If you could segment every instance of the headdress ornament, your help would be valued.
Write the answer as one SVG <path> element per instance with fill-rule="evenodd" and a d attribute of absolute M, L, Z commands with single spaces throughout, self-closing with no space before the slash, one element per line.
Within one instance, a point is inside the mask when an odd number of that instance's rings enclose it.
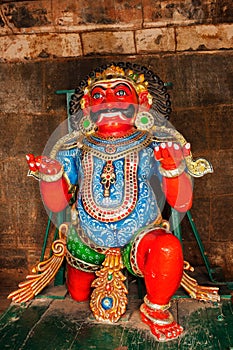
<path fill-rule="evenodd" d="M 124 70 L 124 69 L 118 66 L 112 64 L 112 65 L 106 68 L 106 69 L 101 72 L 97 72 L 96 71 L 95 76 L 89 77 L 87 81 L 87 85 L 84 89 L 84 94 L 88 93 L 90 89 L 95 83 L 100 82 L 104 82 L 115 78 L 127 80 L 133 85 L 138 94 L 143 91 L 146 91 L 148 87 L 148 83 L 145 79 L 145 77 L 143 73 L 140 74 L 136 73 L 131 69 Z"/>

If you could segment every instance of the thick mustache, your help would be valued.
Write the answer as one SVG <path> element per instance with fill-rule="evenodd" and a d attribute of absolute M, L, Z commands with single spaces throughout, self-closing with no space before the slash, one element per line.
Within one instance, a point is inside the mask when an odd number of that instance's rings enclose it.
<path fill-rule="evenodd" d="M 127 118 L 131 119 L 134 115 L 135 113 L 135 109 L 134 105 L 131 104 L 127 109 L 117 108 L 107 109 L 103 109 L 99 111 L 94 113 L 95 112 L 90 112 L 90 116 L 93 122 L 95 122 L 97 121 L 100 114 L 115 113 L 119 112 L 123 113 L 126 117 Z"/>

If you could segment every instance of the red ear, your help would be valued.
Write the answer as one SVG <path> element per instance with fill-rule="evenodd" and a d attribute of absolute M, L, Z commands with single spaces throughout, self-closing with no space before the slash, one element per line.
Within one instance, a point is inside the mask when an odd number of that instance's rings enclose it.
<path fill-rule="evenodd" d="M 151 105 L 150 101 L 151 101 L 150 95 L 148 91 L 143 91 L 139 93 L 139 100 L 140 110 L 143 111 L 149 111 L 150 107 L 151 109 Z"/>
<path fill-rule="evenodd" d="M 81 108 L 83 111 L 84 116 L 89 115 L 89 108 L 88 108 L 90 105 L 90 98 L 88 94 L 85 94 L 82 98 L 80 102 L 81 106 Z"/>

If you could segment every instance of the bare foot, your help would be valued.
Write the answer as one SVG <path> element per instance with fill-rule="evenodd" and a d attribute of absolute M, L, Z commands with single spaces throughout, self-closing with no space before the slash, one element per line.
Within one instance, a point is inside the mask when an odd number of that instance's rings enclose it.
<path fill-rule="evenodd" d="M 165 310 L 153 310 L 149 308 L 146 304 L 142 304 L 140 308 L 142 321 L 147 324 L 150 328 L 152 333 L 156 338 L 158 341 L 163 342 L 171 340 L 177 338 L 183 332 L 183 328 L 178 324 L 174 321 L 173 317 L 169 311 Z"/>

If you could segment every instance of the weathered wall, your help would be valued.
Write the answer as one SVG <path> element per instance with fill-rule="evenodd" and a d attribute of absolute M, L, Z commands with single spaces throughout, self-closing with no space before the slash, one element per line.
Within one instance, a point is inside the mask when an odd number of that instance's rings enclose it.
<path fill-rule="evenodd" d="M 1 211 L 0 267 L 4 269 L 27 269 L 38 261 L 46 225 L 47 215 L 41 202 L 38 183 L 31 178 L 26 178 L 27 168 L 24 155 L 29 152 L 41 154 L 50 135 L 66 116 L 65 97 L 53 94 L 56 89 L 73 89 L 82 78 L 92 69 L 102 63 L 111 61 L 130 60 L 150 67 L 165 81 L 173 81 L 173 89 L 169 91 L 172 99 L 173 111 L 171 122 L 191 142 L 194 157 L 204 156 L 212 162 L 215 172 L 195 181 L 193 215 L 212 265 L 221 265 L 227 277 L 233 278 L 232 264 L 233 260 L 233 157 L 232 135 L 233 67 L 233 6 L 231 0 L 177 0 L 151 1 L 147 0 L 113 1 L 36 0 L 34 1 L 0 1 L 0 30 L 0 73 L 1 127 L 0 131 L 1 157 L 0 167 L 1 191 Z M 195 241 L 186 222 L 184 222 L 185 256 L 192 263 L 202 263 Z"/>

